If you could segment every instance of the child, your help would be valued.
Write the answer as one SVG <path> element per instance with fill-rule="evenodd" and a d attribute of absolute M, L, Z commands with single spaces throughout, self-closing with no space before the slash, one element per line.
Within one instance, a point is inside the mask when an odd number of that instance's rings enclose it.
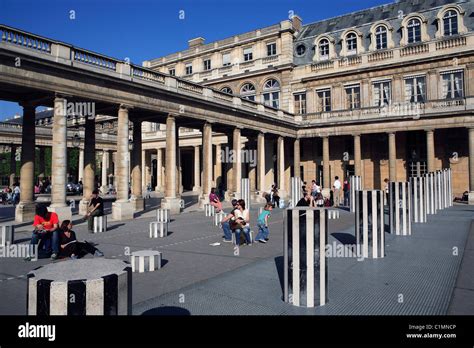
<path fill-rule="evenodd" d="M 255 240 L 261 243 L 265 243 L 269 240 L 268 235 L 269 237 L 268 222 L 268 218 L 271 214 L 269 213 L 271 212 L 273 208 L 272 204 L 267 203 L 265 206 L 264 210 L 262 212 L 258 217 L 257 222 L 258 229 L 259 231 L 257 235 Z"/>

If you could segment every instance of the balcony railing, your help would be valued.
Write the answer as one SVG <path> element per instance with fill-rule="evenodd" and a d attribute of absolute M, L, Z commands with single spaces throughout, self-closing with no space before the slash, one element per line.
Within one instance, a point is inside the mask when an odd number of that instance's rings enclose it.
<path fill-rule="evenodd" d="M 51 49 L 52 41 L 33 34 L 28 33 L 23 31 L 19 31 L 8 27 L 0 26 L 1 41 L 31 49 L 44 53 L 51 54 Z"/>
<path fill-rule="evenodd" d="M 462 36 L 455 36 L 457 37 L 447 38 L 440 41 L 436 42 L 436 50 L 439 50 L 451 48 L 461 46 L 467 45 L 467 41 L 466 37 Z"/>

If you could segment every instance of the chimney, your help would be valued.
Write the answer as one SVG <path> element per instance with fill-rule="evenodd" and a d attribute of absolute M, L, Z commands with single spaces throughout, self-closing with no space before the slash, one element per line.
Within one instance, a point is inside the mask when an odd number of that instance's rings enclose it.
<path fill-rule="evenodd" d="M 292 18 L 293 27 L 296 31 L 300 31 L 302 26 L 302 21 L 301 17 L 295 14 Z"/>
<path fill-rule="evenodd" d="M 201 37 L 197 37 L 199 38 L 193 38 L 195 39 L 188 40 L 188 44 L 189 48 L 192 48 L 200 46 L 204 44 L 205 39 Z"/>

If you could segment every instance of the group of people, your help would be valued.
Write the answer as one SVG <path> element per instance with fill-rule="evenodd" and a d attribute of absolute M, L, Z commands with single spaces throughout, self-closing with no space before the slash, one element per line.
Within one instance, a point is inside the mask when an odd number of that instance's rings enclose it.
<path fill-rule="evenodd" d="M 81 242 L 77 240 L 75 232 L 72 229 L 74 224 L 69 220 L 65 220 L 60 223 L 58 215 L 54 212 L 50 212 L 45 205 L 39 204 L 36 208 L 36 212 L 33 223 L 34 229 L 30 244 L 35 245 L 41 244 L 39 251 L 40 256 L 50 256 L 53 261 L 59 258 L 66 258 L 77 259 L 89 253 L 97 257 L 102 257 L 103 253 L 87 241 Z M 86 217 L 88 220 L 88 229 L 92 232 L 94 216 L 98 216 L 103 215 L 103 200 L 98 195 L 98 191 L 94 190 L 88 206 L 88 210 Z M 31 260 L 30 256 L 25 260 Z"/>
<path fill-rule="evenodd" d="M 18 182 L 15 182 L 12 187 L 7 187 L 3 190 L 2 194 L 1 201 L 3 204 L 7 204 L 7 203 L 15 205 L 19 203 L 20 199 L 20 192 L 21 194 L 20 186 Z"/>
<path fill-rule="evenodd" d="M 346 178 L 341 184 L 341 182 L 338 176 L 336 176 L 332 186 L 332 190 L 329 191 L 329 197 L 324 197 L 321 186 L 313 179 L 309 188 L 306 181 L 304 182 L 302 188 L 302 198 L 297 202 L 296 206 L 325 207 L 338 207 L 342 205 L 349 206 L 350 200 L 350 183 Z M 343 194 L 343 201 L 341 201 L 341 189 Z"/>

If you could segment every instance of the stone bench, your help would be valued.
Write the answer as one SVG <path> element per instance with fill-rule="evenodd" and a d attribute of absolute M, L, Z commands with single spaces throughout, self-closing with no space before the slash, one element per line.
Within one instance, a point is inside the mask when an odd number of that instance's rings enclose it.
<path fill-rule="evenodd" d="M 215 226 L 219 226 L 224 218 L 225 218 L 226 214 L 223 212 L 219 212 L 214 215 L 214 224 Z"/>
<path fill-rule="evenodd" d="M 339 219 L 340 215 L 340 214 L 339 210 L 329 210 L 328 208 L 328 219 Z"/>
<path fill-rule="evenodd" d="M 12 244 L 13 244 L 14 240 L 14 225 L 0 225 L 0 246 L 6 247 L 7 243 Z"/>
<path fill-rule="evenodd" d="M 232 242 L 235 246 L 236 244 L 236 235 L 233 231 L 232 233 Z M 251 243 L 252 245 L 254 241 L 253 235 L 253 231 L 251 229 L 249 233 L 250 237 Z M 243 233 L 245 232 L 241 232 L 241 236 Z"/>
<path fill-rule="evenodd" d="M 129 264 L 120 260 L 98 258 L 88 259 L 71 260 L 51 263 L 40 267 L 28 273 L 27 296 L 27 315 L 47 315 L 132 315 L 132 270 Z"/>
<path fill-rule="evenodd" d="M 215 215 L 215 207 L 213 205 L 209 204 L 204 204 L 204 209 L 206 218 L 207 217 L 211 217 Z"/>
<path fill-rule="evenodd" d="M 107 231 L 107 216 L 105 215 L 101 216 L 95 216 L 93 222 L 93 233 L 99 233 Z"/>
<path fill-rule="evenodd" d="M 150 238 L 158 238 L 158 237 L 162 238 L 167 236 L 168 232 L 168 223 L 166 222 L 156 222 L 154 221 L 149 223 L 149 234 Z"/>
<path fill-rule="evenodd" d="M 166 223 L 170 222 L 170 210 L 168 209 L 157 209 L 157 222 L 166 222 Z"/>
<path fill-rule="evenodd" d="M 162 253 L 158 251 L 152 250 L 143 250 L 141 251 L 132 252 L 131 257 L 132 272 L 144 273 L 145 272 L 152 272 L 157 269 L 161 269 L 162 257 Z"/>

